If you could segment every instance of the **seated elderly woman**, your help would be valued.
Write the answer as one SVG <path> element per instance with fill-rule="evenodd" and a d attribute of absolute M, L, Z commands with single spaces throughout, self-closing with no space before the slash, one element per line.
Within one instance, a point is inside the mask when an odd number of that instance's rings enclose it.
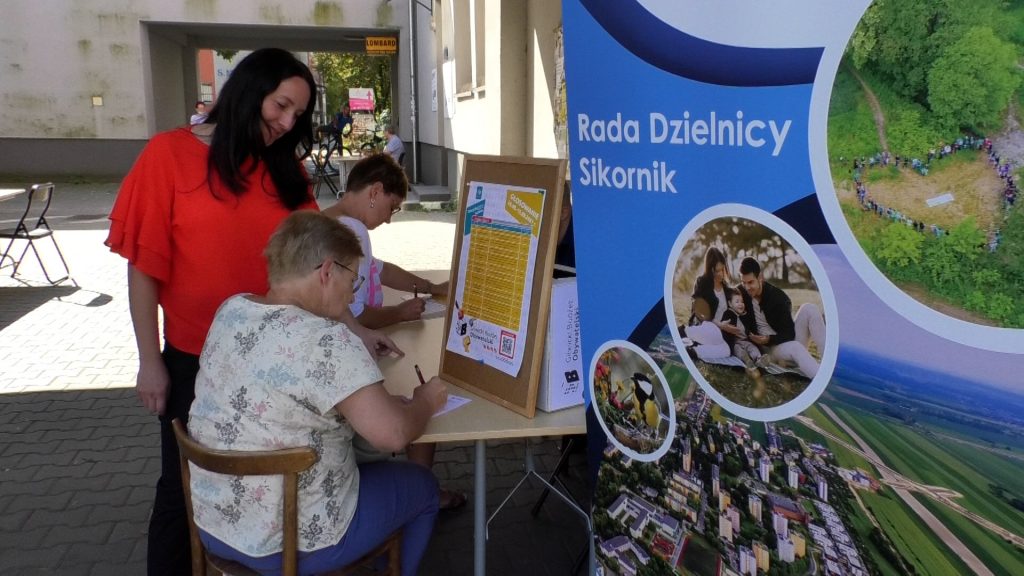
<path fill-rule="evenodd" d="M 401 527 L 402 575 L 413 575 L 430 539 L 438 507 L 438 485 L 428 468 L 396 460 L 356 465 L 351 442 L 356 432 L 384 453 L 400 450 L 422 433 L 431 415 L 446 403 L 447 390 L 437 376 L 416 389 L 411 400 L 389 395 L 382 385 L 382 374 L 361 340 L 336 318 L 342 317 L 362 279 L 355 274 L 362 254 L 358 239 L 345 225 L 318 213 L 303 210 L 287 217 L 272 236 L 265 251 L 269 273 L 269 290 L 265 295 L 241 294 L 229 298 L 219 307 L 202 352 L 194 402 L 190 410 L 189 431 L 198 442 L 215 449 L 251 451 L 310 445 L 320 459 L 299 478 L 299 573 L 323 572 L 355 561 Z M 212 553 L 269 573 L 280 571 L 282 543 L 281 510 L 283 494 L 279 477 L 235 477 L 210 473 L 193 467 L 191 486 L 195 520 L 205 545 Z"/>

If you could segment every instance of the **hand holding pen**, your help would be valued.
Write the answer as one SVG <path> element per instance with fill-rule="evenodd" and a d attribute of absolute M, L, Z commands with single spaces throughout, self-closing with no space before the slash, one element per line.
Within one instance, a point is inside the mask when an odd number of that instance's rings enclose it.
<path fill-rule="evenodd" d="M 419 396 L 424 396 L 432 406 L 432 412 L 437 412 L 446 405 L 448 394 L 447 388 L 443 380 L 436 376 L 426 382 L 418 365 L 413 366 L 421 385 L 414 389 L 413 394 L 414 399 Z"/>
<path fill-rule="evenodd" d="M 425 309 L 426 305 L 425 301 L 420 298 L 418 287 L 414 282 L 413 287 L 414 298 L 405 300 L 397 305 L 400 321 L 410 321 L 420 319 Z"/>

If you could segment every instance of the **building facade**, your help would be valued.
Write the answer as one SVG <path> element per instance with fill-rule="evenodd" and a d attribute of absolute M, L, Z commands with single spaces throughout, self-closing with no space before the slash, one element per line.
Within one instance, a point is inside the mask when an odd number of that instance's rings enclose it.
<path fill-rule="evenodd" d="M 191 0 L 184 2 L 98 0 L 91 2 L 44 2 L 11 4 L 0 21 L 0 102 L 0 173 L 46 176 L 124 175 L 147 140 L 157 132 L 185 124 L 201 91 L 200 49 L 247 50 L 273 45 L 297 52 L 362 52 L 368 37 L 397 37 L 397 48 L 392 58 L 392 121 L 410 153 L 405 167 L 415 181 L 456 187 L 464 154 L 494 154 L 553 158 L 565 155 L 564 142 L 564 84 L 561 74 L 561 3 L 536 0 L 308 0 L 248 2 L 244 0 Z"/>

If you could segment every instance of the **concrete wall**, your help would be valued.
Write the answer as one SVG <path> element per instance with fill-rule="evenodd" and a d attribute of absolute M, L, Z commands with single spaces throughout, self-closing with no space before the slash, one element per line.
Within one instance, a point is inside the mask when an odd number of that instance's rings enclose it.
<path fill-rule="evenodd" d="M 122 174 L 144 142 L 156 131 L 184 124 L 195 98 L 195 72 L 195 65 L 187 62 L 199 47 L 246 49 L 275 45 L 294 51 L 315 50 L 329 51 L 362 50 L 362 36 L 378 34 L 399 36 L 399 55 L 396 61 L 394 95 L 400 137 L 411 140 L 410 103 L 410 68 L 407 32 L 409 3 L 404 0 L 288 0 L 252 2 L 248 0 L 91 0 L 87 2 L 48 1 L 5 3 L 0 21 L 0 173 L 53 174 L 100 174 L 112 169 Z M 94 106 L 93 96 L 102 97 L 102 106 Z M 47 157 L 58 156 L 62 162 L 52 162 Z M 17 147 L 28 153 L 15 153 Z"/>
<path fill-rule="evenodd" d="M 457 58 L 458 33 L 450 10 L 466 5 L 455 0 L 435 0 L 432 28 L 434 63 L 426 62 L 423 53 L 427 50 L 425 24 L 417 27 L 424 49 L 420 56 L 420 69 L 428 84 L 419 100 L 424 111 L 421 123 L 423 141 L 452 152 L 447 156 L 436 158 L 448 172 L 447 185 L 454 191 L 461 178 L 462 157 L 466 154 L 479 154 L 548 157 L 558 157 L 554 136 L 555 96 L 555 34 L 561 22 L 561 3 L 544 0 L 487 0 L 484 4 L 484 59 L 485 81 L 472 88 L 461 87 L 457 90 L 454 117 L 446 118 L 444 112 L 444 86 L 441 69 L 446 58 Z M 429 74 L 435 66 L 438 71 L 438 112 L 430 113 Z M 421 180 L 427 172 L 421 168 Z"/>
<path fill-rule="evenodd" d="M 529 0 L 527 20 L 527 49 L 529 90 L 528 101 L 532 102 L 530 109 L 530 120 L 525 124 L 528 130 L 526 154 L 532 157 L 555 158 L 559 157 L 555 136 L 555 118 L 556 96 L 555 72 L 556 31 L 561 22 L 561 3 L 542 0 Z"/>
<path fill-rule="evenodd" d="M 195 55 L 198 48 L 249 49 L 273 45 L 298 52 L 361 50 L 365 35 L 398 35 L 398 54 L 394 61 L 394 113 L 400 137 L 409 145 L 413 136 L 411 65 L 416 67 L 419 182 L 457 187 L 464 153 L 554 157 L 554 34 L 561 21 L 560 2 L 544 0 L 468 0 L 482 11 L 476 24 L 483 32 L 482 62 L 486 75 L 475 88 L 458 92 L 453 119 L 445 117 L 442 63 L 455 52 L 452 9 L 468 7 L 467 0 L 182 0 L 92 0 L 88 2 L 45 1 L 5 4 L 0 23 L 0 173 L 43 175 L 50 178 L 61 175 L 124 174 L 152 133 L 184 124 L 197 94 Z M 431 71 L 438 70 L 438 110 L 431 110 Z M 409 9 L 415 11 L 415 65 L 409 39 Z M 103 106 L 93 106 L 92 96 L 102 96 Z"/>
<path fill-rule="evenodd" d="M 0 23 L 0 104 L 0 133 L 7 137 L 48 138 L 137 138 L 145 136 L 145 120 L 142 107 L 141 59 L 139 21 L 146 14 L 136 10 L 142 3 L 108 2 L 89 3 L 45 2 L 24 2 L 5 5 Z M 93 106 L 92 96 L 102 96 L 103 106 Z"/>
<path fill-rule="evenodd" d="M 184 78 L 184 71 L 188 69 L 195 72 L 194 64 L 184 64 L 187 57 L 195 58 L 195 51 L 167 36 L 157 30 L 143 24 L 142 30 L 144 39 L 148 41 L 148 52 L 144 61 L 144 66 L 149 80 L 143 84 L 145 97 L 141 102 L 147 111 L 153 111 L 147 115 L 147 134 L 151 135 L 157 132 L 182 125 L 192 107 L 186 103 L 193 98 L 186 100 L 186 84 L 195 85 L 194 80 L 188 81 Z"/>

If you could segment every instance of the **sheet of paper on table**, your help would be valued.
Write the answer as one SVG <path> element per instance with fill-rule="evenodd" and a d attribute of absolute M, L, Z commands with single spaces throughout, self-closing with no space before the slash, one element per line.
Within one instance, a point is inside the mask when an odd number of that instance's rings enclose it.
<path fill-rule="evenodd" d="M 445 303 L 432 298 L 424 298 L 425 304 L 425 309 L 421 316 L 422 319 L 426 319 L 439 317 L 443 317 L 447 308 Z M 402 300 L 408 300 L 414 297 L 412 294 L 406 294 L 402 296 Z"/>
<path fill-rule="evenodd" d="M 449 394 L 446 405 L 434 414 L 433 417 L 440 416 L 463 406 L 471 401 L 469 398 L 458 396 L 453 394 Z"/>

